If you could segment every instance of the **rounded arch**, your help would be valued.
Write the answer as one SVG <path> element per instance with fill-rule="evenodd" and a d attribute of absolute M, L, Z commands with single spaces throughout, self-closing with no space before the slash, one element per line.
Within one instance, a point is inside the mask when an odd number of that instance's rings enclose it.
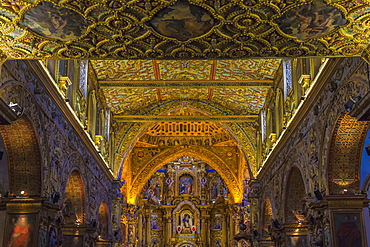
<path fill-rule="evenodd" d="M 117 168 L 114 172 L 119 178 L 125 158 L 131 151 L 136 141 L 153 123 L 144 124 L 142 123 L 125 124 L 117 134 L 117 144 L 115 149 Z M 169 101 L 150 109 L 143 109 L 140 113 L 144 115 L 162 115 L 176 109 L 178 109 L 184 106 L 184 102 L 187 102 L 186 107 L 196 110 L 206 115 L 231 115 L 235 113 L 221 106 L 198 100 L 186 99 L 188 100 L 177 100 Z M 254 177 L 257 175 L 256 156 L 256 144 L 249 135 L 243 124 L 239 123 L 226 123 L 222 124 L 223 128 L 233 136 L 239 144 L 240 148 L 245 155 Z"/>
<path fill-rule="evenodd" d="M 108 208 L 106 203 L 104 202 L 102 202 L 98 210 L 98 217 L 97 215 L 98 221 L 98 233 L 100 236 L 100 238 L 104 239 L 108 238 L 108 233 L 109 219 Z"/>
<path fill-rule="evenodd" d="M 198 246 L 194 243 L 190 241 L 183 241 L 181 242 L 177 244 L 176 243 L 176 247 L 196 247 Z"/>
<path fill-rule="evenodd" d="M 265 198 L 262 210 L 262 226 L 261 224 L 262 235 L 268 235 L 269 229 L 269 227 L 271 224 L 272 219 L 274 218 L 271 204 L 270 199 L 266 198 Z"/>
<path fill-rule="evenodd" d="M 71 173 L 67 181 L 65 192 L 66 196 L 66 203 L 70 206 L 72 211 L 71 212 L 78 222 L 83 223 L 85 223 L 86 217 L 86 208 L 85 187 L 82 178 L 79 171 L 76 169 L 71 172 Z"/>
<path fill-rule="evenodd" d="M 6 150 L 8 161 L 9 183 L 9 194 L 19 195 L 22 190 L 28 195 L 41 195 L 41 168 L 40 151 L 37 137 L 31 121 L 24 115 L 21 118 L 9 125 L 0 125 L 0 132 L 3 138 Z"/>
<path fill-rule="evenodd" d="M 286 186 L 285 201 L 284 213 L 285 219 L 285 223 L 291 224 L 294 223 L 298 223 L 304 221 L 303 210 L 303 206 L 305 202 L 306 196 L 305 183 L 304 183 L 300 169 L 296 166 L 293 166 L 290 170 L 287 180 Z"/>
<path fill-rule="evenodd" d="M 354 194 L 360 192 L 360 176 L 361 154 L 365 136 L 369 126 L 369 123 L 365 121 L 356 121 L 358 120 L 344 113 L 339 116 L 336 122 L 331 139 L 328 165 L 327 170 L 329 194 L 341 194 L 345 190 L 349 193 Z"/>
<path fill-rule="evenodd" d="M 128 199 L 130 203 L 135 203 L 137 196 L 143 187 L 145 183 L 155 171 L 164 165 L 180 157 L 185 156 L 191 156 L 201 160 L 213 167 L 221 176 L 224 180 L 232 195 L 236 203 L 240 203 L 243 197 L 242 192 L 241 181 L 238 180 L 235 174 L 225 162 L 218 155 L 211 151 L 203 147 L 199 146 L 190 146 L 186 148 L 179 146 L 173 148 L 169 148 L 165 150 L 161 153 L 153 157 L 138 173 L 134 179 L 130 190 L 128 194 Z"/>

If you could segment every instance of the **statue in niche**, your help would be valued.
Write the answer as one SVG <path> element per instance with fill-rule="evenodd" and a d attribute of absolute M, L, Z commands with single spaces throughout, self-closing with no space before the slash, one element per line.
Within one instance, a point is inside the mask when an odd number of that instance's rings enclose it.
<path fill-rule="evenodd" d="M 180 194 L 191 194 L 192 192 L 192 187 L 193 181 L 191 177 L 187 176 L 180 178 Z"/>
<path fill-rule="evenodd" d="M 214 180 L 212 184 L 211 193 L 211 199 L 216 199 L 218 196 L 218 185 L 216 180 Z"/>
<path fill-rule="evenodd" d="M 152 225 L 151 229 L 159 229 L 159 225 L 157 216 L 155 215 L 153 216 L 152 217 L 152 223 L 151 221 Z"/>
<path fill-rule="evenodd" d="M 215 221 L 215 224 L 214 229 L 221 229 L 221 223 L 219 218 L 217 217 Z"/>
<path fill-rule="evenodd" d="M 189 224 L 190 219 L 190 215 L 189 214 L 185 214 L 182 221 L 183 221 L 183 224 L 184 228 L 190 228 L 190 222 Z"/>
<path fill-rule="evenodd" d="M 190 234 L 192 232 L 191 229 L 193 225 L 194 221 L 193 215 L 191 211 L 189 210 L 185 210 L 181 212 L 181 217 L 182 218 L 178 219 L 182 221 L 180 222 L 182 230 L 181 231 L 182 234 Z"/>

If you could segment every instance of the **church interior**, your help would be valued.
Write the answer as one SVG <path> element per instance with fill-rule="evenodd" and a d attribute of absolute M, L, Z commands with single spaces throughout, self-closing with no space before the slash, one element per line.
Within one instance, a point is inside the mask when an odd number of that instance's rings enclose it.
<path fill-rule="evenodd" d="M 48 0 L 1 0 L 0 9 L 0 247 L 92 247 L 97 246 L 130 247 L 370 247 L 370 46 L 370 1 L 365 0 Z"/>

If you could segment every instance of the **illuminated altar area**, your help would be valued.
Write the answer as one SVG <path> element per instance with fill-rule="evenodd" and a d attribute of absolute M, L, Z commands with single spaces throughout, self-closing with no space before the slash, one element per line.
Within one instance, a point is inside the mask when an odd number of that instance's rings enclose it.
<path fill-rule="evenodd" d="M 246 223 L 249 219 L 249 215 L 245 209 L 242 214 L 235 209 L 229 196 L 229 191 L 220 175 L 209 165 L 204 162 L 193 157 L 183 156 L 167 164 L 155 172 L 144 186 L 138 198 L 139 203 L 138 210 L 135 215 L 130 215 L 130 206 L 128 205 L 124 215 L 124 224 L 122 224 L 123 230 L 127 228 L 129 239 L 131 243 L 137 239 L 141 239 L 150 246 L 219 246 L 230 242 L 237 231 L 236 227 L 240 221 L 242 217 Z M 137 230 L 137 236 L 133 233 Z"/>

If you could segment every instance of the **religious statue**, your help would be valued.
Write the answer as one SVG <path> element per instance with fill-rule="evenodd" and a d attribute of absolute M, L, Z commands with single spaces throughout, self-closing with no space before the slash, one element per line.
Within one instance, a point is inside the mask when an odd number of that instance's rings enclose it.
<path fill-rule="evenodd" d="M 190 219 L 190 215 L 189 214 L 185 214 L 182 221 L 183 221 L 184 228 L 190 228 L 190 221 L 189 223 Z"/>

